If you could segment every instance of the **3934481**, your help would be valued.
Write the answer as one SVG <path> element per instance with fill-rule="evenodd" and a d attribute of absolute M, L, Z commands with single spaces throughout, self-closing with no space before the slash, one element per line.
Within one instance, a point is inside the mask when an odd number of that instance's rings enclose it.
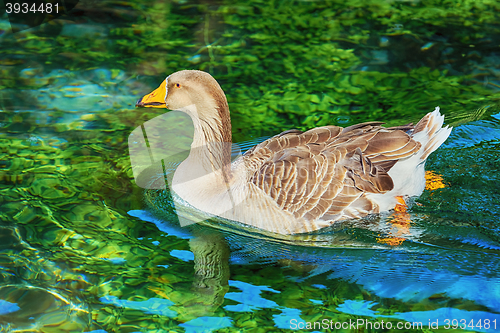
<path fill-rule="evenodd" d="M 34 2 L 10 3 L 5 3 L 6 13 L 9 14 L 13 13 L 15 14 L 24 13 L 22 14 L 35 13 L 44 13 L 49 14 L 53 13 L 55 14 L 59 13 L 59 3 L 44 2 L 40 2 L 36 3 Z"/>

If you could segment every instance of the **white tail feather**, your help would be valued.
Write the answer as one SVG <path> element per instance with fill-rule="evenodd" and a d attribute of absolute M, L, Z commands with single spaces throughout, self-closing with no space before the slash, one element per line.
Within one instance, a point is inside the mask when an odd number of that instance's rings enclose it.
<path fill-rule="evenodd" d="M 440 114 L 440 108 L 436 107 L 434 111 L 424 116 L 415 127 L 415 131 L 412 138 L 422 144 L 420 159 L 425 161 L 429 155 L 445 142 L 451 132 L 452 128 L 448 126 L 442 127 L 444 123 L 444 116 Z"/>
<path fill-rule="evenodd" d="M 396 196 L 416 196 L 421 194 L 425 187 L 425 162 L 428 156 L 446 141 L 451 132 L 452 128 L 448 126 L 442 127 L 444 123 L 444 116 L 439 113 L 440 108 L 436 107 L 434 111 L 429 113 L 420 120 L 415 127 L 412 136 L 414 140 L 420 142 L 422 146 L 418 152 L 414 155 L 405 159 L 400 160 L 390 169 L 388 173 L 393 180 L 394 186 L 393 190 L 382 194 L 367 194 L 366 197 L 379 206 L 381 212 L 393 209 L 397 203 Z"/>

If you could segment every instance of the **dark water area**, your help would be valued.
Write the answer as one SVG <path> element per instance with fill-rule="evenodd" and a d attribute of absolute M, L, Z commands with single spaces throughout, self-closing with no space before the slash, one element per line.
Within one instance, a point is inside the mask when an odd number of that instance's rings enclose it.
<path fill-rule="evenodd" d="M 79 1 L 66 13 L 31 28 L 32 19 L 12 18 L 0 12 L 0 332 L 483 332 L 500 332 L 500 4 L 496 1 L 265 1 L 87 1 Z M 216 78 L 227 95 L 232 119 L 233 140 L 244 151 L 265 138 L 291 128 L 305 129 L 327 125 L 349 126 L 360 122 L 382 121 L 391 126 L 415 123 L 438 105 L 447 125 L 454 126 L 449 139 L 427 160 L 426 169 L 433 172 L 434 181 L 406 212 L 395 211 L 344 222 L 311 234 L 284 236 L 263 233 L 215 219 L 182 227 L 168 191 L 146 191 L 137 185 L 131 165 L 128 136 L 146 122 L 166 113 L 164 109 L 134 107 L 137 100 L 157 87 L 169 75 L 181 69 L 204 69 Z M 196 218 L 188 211 L 183 219 Z"/>

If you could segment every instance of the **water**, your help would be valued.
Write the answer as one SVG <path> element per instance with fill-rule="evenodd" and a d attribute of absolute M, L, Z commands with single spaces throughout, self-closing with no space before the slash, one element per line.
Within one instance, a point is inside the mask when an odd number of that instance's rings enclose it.
<path fill-rule="evenodd" d="M 299 2 L 295 3 L 246 1 L 236 3 L 175 1 L 167 3 L 81 1 L 71 14 L 34 28 L 12 33 L 6 14 L 0 18 L 0 332 L 277 332 L 281 331 L 384 332 L 496 332 L 500 330 L 500 170 L 500 142 L 498 14 L 495 3 L 462 1 L 450 6 L 417 2 Z M 310 235 L 275 237 L 216 221 L 179 228 L 168 193 L 142 190 L 135 184 L 126 140 L 134 129 L 165 112 L 160 109 L 135 109 L 135 100 L 156 88 L 168 74 L 184 68 L 208 70 L 219 80 L 229 99 L 235 141 L 257 141 L 283 130 L 332 124 L 346 127 L 361 121 L 382 120 L 393 126 L 414 122 L 439 105 L 454 130 L 445 144 L 429 158 L 426 168 L 442 178 L 443 187 L 425 191 L 408 212 L 391 212 L 358 221 L 349 221 Z M 29 28 L 16 22 L 15 29 Z M 243 151 L 252 144 L 241 144 Z"/>

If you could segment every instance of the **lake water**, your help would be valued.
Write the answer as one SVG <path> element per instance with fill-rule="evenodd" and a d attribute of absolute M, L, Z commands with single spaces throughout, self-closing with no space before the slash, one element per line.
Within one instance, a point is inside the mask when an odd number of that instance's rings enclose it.
<path fill-rule="evenodd" d="M 34 18 L 11 18 L 0 12 L 0 332 L 483 332 L 500 332 L 500 5 L 494 1 L 261 1 L 98 1 L 79 1 L 69 13 L 30 29 Z M 413 123 L 439 105 L 447 123 L 455 128 L 449 138 L 429 159 L 425 168 L 433 172 L 437 186 L 427 189 L 406 212 L 396 211 L 338 224 L 313 234 L 286 236 L 263 234 L 214 220 L 181 228 L 168 191 L 146 191 L 135 184 L 127 141 L 133 130 L 165 113 L 165 109 L 135 108 L 136 100 L 155 89 L 167 75 L 182 69 L 199 69 L 212 73 L 227 94 L 232 117 L 233 138 L 244 150 L 266 137 L 291 128 L 305 129 L 325 125 L 349 126 L 358 122 L 380 120 L 391 126 Z"/>

